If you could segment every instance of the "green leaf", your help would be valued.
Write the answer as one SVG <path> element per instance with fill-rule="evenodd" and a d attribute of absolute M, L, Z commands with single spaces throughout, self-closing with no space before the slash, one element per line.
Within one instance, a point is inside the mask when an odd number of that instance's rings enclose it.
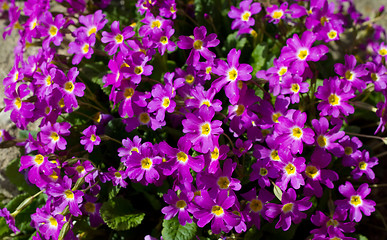
<path fill-rule="evenodd" d="M 119 231 L 128 230 L 137 226 L 140 225 L 145 215 L 144 213 L 132 213 L 129 207 L 131 205 L 129 201 L 125 199 L 121 198 L 115 198 L 103 204 L 100 210 L 101 217 L 110 228 Z"/>
<path fill-rule="evenodd" d="M 362 240 L 368 240 L 368 238 L 366 236 L 359 234 L 359 238 L 357 239 Z"/>
<path fill-rule="evenodd" d="M 180 224 L 177 217 L 175 217 L 169 220 L 164 220 L 162 225 L 163 225 L 162 235 L 163 239 L 168 240 L 189 240 L 194 239 L 197 229 L 197 225 L 194 223 L 188 223 L 184 226 L 180 225 Z"/>
<path fill-rule="evenodd" d="M 23 174 L 19 173 L 20 163 L 20 159 L 15 159 L 8 165 L 5 171 L 5 174 L 10 181 L 17 187 L 19 191 L 24 191 L 32 195 L 39 191 L 39 190 L 36 186 L 32 185 L 30 185 L 27 183 Z"/>
<path fill-rule="evenodd" d="M 2 217 L 1 219 L 0 217 L 0 237 L 4 236 L 4 235 L 10 231 L 10 230 L 5 220 L 6 219 Z"/>
<path fill-rule="evenodd" d="M 266 51 L 267 46 L 262 44 L 258 44 L 253 51 L 251 57 L 251 66 L 253 67 L 253 71 L 252 75 L 255 76 L 256 72 L 262 69 L 266 62 L 267 50 Z"/>

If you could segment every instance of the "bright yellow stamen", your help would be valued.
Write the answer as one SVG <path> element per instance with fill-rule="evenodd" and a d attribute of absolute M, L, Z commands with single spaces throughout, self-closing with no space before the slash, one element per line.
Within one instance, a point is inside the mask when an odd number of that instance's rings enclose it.
<path fill-rule="evenodd" d="M 88 34 L 88 36 L 92 35 L 92 34 L 97 32 L 97 29 L 94 25 L 93 27 L 89 29 Z"/>
<path fill-rule="evenodd" d="M 273 113 L 272 118 L 273 122 L 278 123 L 278 121 L 279 123 L 278 118 L 281 116 L 283 115 L 279 112 L 275 113 Z"/>
<path fill-rule="evenodd" d="M 94 203 L 88 202 L 84 204 L 84 208 L 86 212 L 91 213 L 95 213 L 96 208 Z"/>
<path fill-rule="evenodd" d="M 211 212 L 217 216 L 223 215 L 224 214 L 224 210 L 223 209 L 221 206 L 215 205 L 214 207 L 213 205 Z"/>
<path fill-rule="evenodd" d="M 65 90 L 71 93 L 74 89 L 74 84 L 70 81 L 69 81 L 65 83 L 64 88 Z"/>
<path fill-rule="evenodd" d="M 219 157 L 219 150 L 216 146 L 213 151 L 211 153 L 211 159 L 213 160 L 217 160 Z"/>
<path fill-rule="evenodd" d="M 184 200 L 180 200 L 176 202 L 176 207 L 180 209 L 184 209 L 187 205 L 185 201 Z"/>
<path fill-rule="evenodd" d="M 207 67 L 206 70 L 206 74 L 210 74 L 212 70 L 212 67 Z"/>
<path fill-rule="evenodd" d="M 287 213 L 293 210 L 293 208 L 294 204 L 292 203 L 289 203 L 285 204 L 282 208 L 282 212 Z"/>
<path fill-rule="evenodd" d="M 146 170 L 151 168 L 152 164 L 152 162 L 150 158 L 143 158 L 141 161 L 141 165 L 143 169 L 147 169 Z"/>
<path fill-rule="evenodd" d="M 185 79 L 188 84 L 192 84 L 194 81 L 195 80 L 193 75 L 189 74 L 185 76 Z"/>
<path fill-rule="evenodd" d="M 117 172 L 114 173 L 115 177 L 117 178 L 121 178 L 122 177 L 121 173 L 117 171 Z"/>
<path fill-rule="evenodd" d="M 50 138 L 55 142 L 59 140 L 59 135 L 55 132 L 51 132 Z"/>
<path fill-rule="evenodd" d="M 168 43 L 168 38 L 166 36 L 162 36 L 160 39 L 160 42 L 165 45 Z"/>
<path fill-rule="evenodd" d="M 288 69 L 287 67 L 281 67 L 279 71 L 278 72 L 279 75 L 282 76 L 285 74 L 286 74 L 286 73 Z"/>
<path fill-rule="evenodd" d="M 124 95 L 127 99 L 132 97 L 134 93 L 134 89 L 132 88 L 126 88 L 124 91 Z"/>
<path fill-rule="evenodd" d="M 250 33 L 255 39 L 258 35 L 256 31 L 252 29 L 250 32 Z"/>
<path fill-rule="evenodd" d="M 265 168 L 260 168 L 260 175 L 262 176 L 266 176 L 268 174 L 268 170 Z"/>
<path fill-rule="evenodd" d="M 95 140 L 97 139 L 95 134 L 92 134 L 90 138 L 91 141 L 93 142 L 97 141 Z"/>
<path fill-rule="evenodd" d="M 335 39 L 337 36 L 337 31 L 333 30 L 330 30 L 327 35 L 328 35 L 329 39 Z"/>
<path fill-rule="evenodd" d="M 328 103 L 329 101 L 330 105 L 334 106 L 339 105 L 340 101 L 340 97 L 339 97 L 335 94 L 332 93 L 328 98 Z"/>
<path fill-rule="evenodd" d="M 49 222 L 51 226 L 57 227 L 58 225 L 58 223 L 56 219 L 51 216 L 49 219 Z"/>
<path fill-rule="evenodd" d="M 228 178 L 229 177 L 224 176 L 223 177 L 219 177 L 218 181 L 217 182 L 218 185 L 220 189 L 227 189 L 229 186 L 230 182 Z"/>
<path fill-rule="evenodd" d="M 41 154 L 37 154 L 39 155 L 36 155 L 34 160 L 36 164 L 37 163 L 39 165 L 41 165 L 43 163 L 44 159 L 44 158 Z"/>
<path fill-rule="evenodd" d="M 35 20 L 31 22 L 30 29 L 31 30 L 35 29 L 35 28 L 37 25 L 37 19 L 35 19 Z"/>
<path fill-rule="evenodd" d="M 299 84 L 295 83 L 294 82 L 291 86 L 291 91 L 295 92 L 293 93 L 298 93 L 300 89 L 300 88 Z"/>
<path fill-rule="evenodd" d="M 387 54 L 387 49 L 386 48 L 382 48 L 379 50 L 379 54 L 382 56 L 386 56 Z"/>
<path fill-rule="evenodd" d="M 176 8 L 175 10 L 174 6 L 171 6 L 170 8 L 170 12 L 173 13 L 177 12 L 176 11 Z"/>
<path fill-rule="evenodd" d="M 58 29 L 56 26 L 52 25 L 49 30 L 49 35 L 50 33 L 51 37 L 53 37 L 57 35 Z"/>
<path fill-rule="evenodd" d="M 280 158 L 278 154 L 278 150 L 272 150 L 270 154 L 271 160 L 276 161 L 280 161 Z"/>
<path fill-rule="evenodd" d="M 296 127 L 292 129 L 292 133 L 293 137 L 298 138 L 296 139 L 300 139 L 302 137 L 303 133 L 302 129 L 298 127 Z"/>
<path fill-rule="evenodd" d="M 164 97 L 162 102 L 162 106 L 165 108 L 168 108 L 170 104 L 170 99 L 168 97 Z"/>
<path fill-rule="evenodd" d="M 58 178 L 58 176 L 56 172 L 54 170 L 53 173 L 50 175 L 48 176 L 54 181 L 56 181 Z"/>
<path fill-rule="evenodd" d="M 158 20 L 156 20 L 151 23 L 151 27 L 152 29 L 155 28 L 160 28 L 161 26 L 161 22 Z"/>
<path fill-rule="evenodd" d="M 242 16 L 242 20 L 244 21 L 248 21 L 250 19 L 251 13 L 248 11 L 247 11 L 243 13 Z"/>
<path fill-rule="evenodd" d="M 236 80 L 236 79 L 238 75 L 238 73 L 236 69 L 234 68 L 232 69 L 228 72 L 229 80 L 232 81 Z"/>
<path fill-rule="evenodd" d="M 22 105 L 22 102 L 20 98 L 18 96 L 15 100 L 14 104 L 15 104 L 18 109 L 20 109 Z"/>
<path fill-rule="evenodd" d="M 85 170 L 83 166 L 81 165 L 80 165 L 76 167 L 76 171 L 79 173 L 81 173 Z"/>
<path fill-rule="evenodd" d="M 139 153 L 139 149 L 137 147 L 133 147 L 131 150 L 132 153 L 133 151 Z"/>
<path fill-rule="evenodd" d="M 368 164 L 366 162 L 362 161 L 359 163 L 359 168 L 362 170 L 366 170 Z"/>
<path fill-rule="evenodd" d="M 298 56 L 299 59 L 301 60 L 305 60 L 308 55 L 308 50 L 304 49 L 306 50 L 303 50 L 299 51 Z"/>
<path fill-rule="evenodd" d="M 150 119 L 150 117 L 148 113 L 144 112 L 139 115 L 139 119 L 142 124 L 146 124 L 149 123 Z"/>
<path fill-rule="evenodd" d="M 288 175 L 292 175 L 296 173 L 296 167 L 291 163 L 289 163 L 285 168 L 285 170 L 287 174 Z"/>
<path fill-rule="evenodd" d="M 134 70 L 134 73 L 138 75 L 141 75 L 139 74 L 143 73 L 143 68 L 140 66 L 136 66 Z"/>
<path fill-rule="evenodd" d="M 200 106 L 205 105 L 209 107 L 211 106 L 210 102 L 208 100 L 204 100 L 202 101 Z"/>
<path fill-rule="evenodd" d="M 115 40 L 117 44 L 118 44 L 122 43 L 124 39 L 123 36 L 124 35 L 118 34 L 115 36 Z"/>
<path fill-rule="evenodd" d="M 262 210 L 263 206 L 263 205 L 261 201 L 257 199 L 253 199 L 250 204 L 249 206 L 252 211 L 254 212 L 258 212 Z"/>
<path fill-rule="evenodd" d="M 187 154 L 181 151 L 177 153 L 177 160 L 184 163 L 186 162 L 188 158 Z"/>
<path fill-rule="evenodd" d="M 90 45 L 86 43 L 85 43 L 82 48 L 82 52 L 85 54 L 89 52 Z"/>
<path fill-rule="evenodd" d="M 320 22 L 323 27 L 327 21 L 328 23 L 329 21 L 329 19 L 325 16 L 324 16 L 320 18 Z"/>
<path fill-rule="evenodd" d="M 194 49 L 199 50 L 201 50 L 203 45 L 203 42 L 200 40 L 195 40 L 193 44 Z"/>
<path fill-rule="evenodd" d="M 362 204 L 362 200 L 360 196 L 356 195 L 352 196 L 351 197 L 350 204 L 356 207 L 357 207 L 357 206 Z"/>
<path fill-rule="evenodd" d="M 275 19 L 279 19 L 283 16 L 283 12 L 281 11 L 274 11 L 272 15 L 273 18 Z"/>
<path fill-rule="evenodd" d="M 308 166 L 307 165 L 305 172 L 305 173 L 309 178 L 313 179 L 318 175 L 319 171 L 315 166 L 310 166 L 312 165 Z"/>
<path fill-rule="evenodd" d="M 375 73 L 371 73 L 371 77 L 373 81 L 378 81 L 379 80 L 379 76 Z"/>
<path fill-rule="evenodd" d="M 50 75 L 48 75 L 45 80 L 47 86 L 50 86 L 52 83 L 52 79 Z"/>
<path fill-rule="evenodd" d="M 207 136 L 209 135 L 211 131 L 211 127 L 209 123 L 204 123 L 206 124 L 202 124 L 201 127 L 201 131 L 202 135 L 206 135 Z"/>
<path fill-rule="evenodd" d="M 245 109 L 244 105 L 240 104 L 241 105 L 238 105 L 236 112 L 237 116 L 240 116 L 244 113 Z"/>
<path fill-rule="evenodd" d="M 64 193 L 66 198 L 69 199 L 74 199 L 74 195 L 72 191 L 70 190 L 66 190 Z"/>
<path fill-rule="evenodd" d="M 345 78 L 350 81 L 353 80 L 353 73 L 349 70 L 348 69 L 345 73 Z"/>
<path fill-rule="evenodd" d="M 327 145 L 327 140 L 325 136 L 321 135 L 319 137 L 318 135 L 317 141 L 318 145 L 323 148 L 324 147 Z"/>

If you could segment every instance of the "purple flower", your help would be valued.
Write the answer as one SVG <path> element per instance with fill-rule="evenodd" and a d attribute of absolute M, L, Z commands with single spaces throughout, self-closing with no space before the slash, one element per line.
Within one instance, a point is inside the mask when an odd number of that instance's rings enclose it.
<path fill-rule="evenodd" d="M 376 203 L 372 200 L 364 199 L 371 191 L 367 183 L 361 184 L 359 188 L 355 191 L 351 183 L 346 181 L 345 185 L 339 186 L 339 192 L 347 199 L 341 200 L 336 200 L 335 203 L 339 209 L 347 211 L 349 210 L 349 217 L 351 221 L 359 222 L 362 217 L 362 211 L 366 216 L 370 216 L 371 212 L 374 212 Z"/>
<path fill-rule="evenodd" d="M 54 153 L 55 149 L 64 150 L 66 149 L 66 145 L 67 143 L 63 136 L 68 136 L 70 133 L 69 129 L 72 128 L 70 124 L 66 122 L 59 123 L 57 122 L 52 125 L 49 121 L 48 123 L 42 126 L 38 136 L 43 144 L 46 144 L 46 147 Z"/>
<path fill-rule="evenodd" d="M 199 63 L 200 55 L 208 61 L 210 61 L 214 59 L 216 55 L 212 52 L 208 50 L 208 48 L 217 46 L 220 42 L 220 40 L 216 39 L 217 35 L 213 33 L 206 36 L 207 32 L 206 28 L 203 26 L 194 28 L 194 39 L 186 36 L 179 36 L 179 40 L 177 44 L 180 49 L 192 49 L 186 61 L 188 65 L 195 65 Z"/>
<path fill-rule="evenodd" d="M 214 198 L 210 197 L 209 193 L 206 191 L 201 191 L 201 195 L 195 197 L 195 202 L 198 206 L 198 210 L 193 213 L 194 217 L 198 220 L 197 224 L 199 227 L 203 227 L 209 223 L 212 219 L 211 225 L 211 229 L 214 234 L 219 234 L 221 231 L 228 232 L 232 229 L 230 228 L 237 225 L 240 223 L 240 217 L 227 210 L 228 209 L 233 206 L 236 200 L 234 196 L 228 196 L 227 191 L 220 191 Z"/>
<path fill-rule="evenodd" d="M 157 34 L 151 36 L 152 40 L 157 44 L 158 48 L 159 51 L 161 55 L 164 55 L 165 51 L 174 51 L 176 47 L 176 45 L 171 39 L 171 38 L 175 31 L 172 27 L 168 25 L 165 30 Z"/>
<path fill-rule="evenodd" d="M 83 32 L 78 32 L 78 33 L 74 42 L 69 43 L 69 46 L 68 53 L 72 54 L 76 53 L 72 60 L 72 65 L 76 65 L 80 63 L 83 57 L 87 58 L 85 59 L 90 59 L 92 54 L 94 53 L 93 48 L 95 44 L 95 34 L 93 35 L 88 36 Z"/>
<path fill-rule="evenodd" d="M 335 234 L 340 237 L 344 237 L 344 236 L 343 232 L 350 233 L 355 231 L 355 227 L 356 223 L 352 222 L 343 222 L 347 217 L 347 213 L 344 211 L 336 210 L 332 216 L 327 216 L 323 213 L 317 210 L 315 214 L 311 216 L 311 222 L 315 225 L 321 228 L 315 229 L 314 229 L 309 233 L 314 234 L 315 237 L 324 237 L 328 234 L 330 235 Z"/>
<path fill-rule="evenodd" d="M 126 172 L 121 170 L 117 170 L 113 167 L 109 167 L 107 174 L 106 172 L 106 176 L 111 182 L 112 180 L 113 186 L 115 186 L 119 185 L 125 189 L 128 184 L 125 180 L 127 178 L 127 174 Z"/>
<path fill-rule="evenodd" d="M 183 192 L 181 192 L 179 197 L 175 194 L 177 193 L 170 189 L 169 188 L 167 194 L 164 194 L 163 197 L 164 201 L 170 205 L 165 207 L 160 211 L 165 215 L 165 219 L 168 220 L 172 218 L 177 215 L 178 215 L 178 220 L 180 224 L 180 225 L 185 226 L 186 223 L 192 223 L 192 220 L 189 214 L 190 213 L 192 213 L 194 209 L 191 206 L 191 199 Z"/>
<path fill-rule="evenodd" d="M 335 71 L 337 74 L 341 76 L 346 80 L 342 85 L 343 90 L 347 92 L 348 91 L 352 88 L 356 89 L 360 92 L 366 88 L 366 85 L 364 81 L 360 78 L 368 74 L 368 72 L 363 64 L 361 65 L 356 66 L 356 61 L 357 63 L 355 56 L 351 55 L 345 55 L 344 57 L 345 61 L 345 65 L 341 64 L 342 63 L 337 63 L 334 65 Z"/>
<path fill-rule="evenodd" d="M 338 77 L 333 78 L 325 79 L 322 86 L 319 86 L 315 95 L 317 99 L 322 99 L 322 101 L 318 104 L 317 108 L 320 112 L 320 116 L 324 116 L 331 115 L 336 118 L 337 118 L 342 114 L 346 116 L 350 114 L 354 113 L 354 108 L 347 101 L 355 96 L 352 89 L 345 91 L 342 86 L 342 83 Z"/>
<path fill-rule="evenodd" d="M 145 17 L 141 22 L 145 24 L 139 29 L 139 35 L 143 37 L 147 36 L 156 35 L 163 31 L 167 29 L 167 26 L 172 26 L 173 22 L 171 20 L 163 19 L 162 17 L 158 16 L 155 17 L 151 12 L 147 12 Z"/>
<path fill-rule="evenodd" d="M 13 217 L 7 209 L 8 208 L 2 208 L 4 209 L 0 209 L 0 217 L 4 217 L 7 225 L 8 225 L 11 230 L 15 233 L 20 232 L 20 231 L 16 226 L 14 217 Z"/>
<path fill-rule="evenodd" d="M 74 108 L 78 107 L 78 103 L 76 97 L 81 97 L 84 95 L 84 91 L 86 87 L 84 83 L 80 82 L 75 82 L 76 79 L 79 73 L 77 67 L 72 67 L 67 74 L 67 78 L 62 78 L 58 79 L 57 84 L 62 87 L 63 97 L 64 101 L 64 105 L 68 108 L 74 107 Z"/>
<path fill-rule="evenodd" d="M 266 216 L 272 218 L 276 218 L 279 214 L 280 216 L 279 220 L 275 227 L 277 229 L 281 227 L 286 232 L 290 227 L 292 221 L 297 224 L 301 222 L 301 220 L 308 216 L 300 211 L 306 211 L 312 206 L 312 202 L 309 201 L 309 197 L 306 197 L 300 200 L 296 201 L 297 194 L 293 188 L 289 188 L 287 192 L 283 192 L 281 204 L 270 203 L 266 204 L 267 208 L 266 212 Z"/>
<path fill-rule="evenodd" d="M 327 46 L 323 45 L 315 46 L 317 47 L 312 47 L 312 43 L 313 44 L 317 37 L 315 34 L 309 31 L 305 31 L 300 39 L 295 33 L 293 36 L 294 37 L 287 40 L 287 46 L 283 47 L 279 59 L 290 66 L 289 68 L 291 72 L 295 74 L 302 75 L 308 66 L 307 61 L 311 61 L 316 62 L 320 60 L 322 56 L 326 54 L 329 50 Z"/>
<path fill-rule="evenodd" d="M 366 66 L 369 72 L 368 77 L 367 75 L 364 79 L 368 82 L 371 83 L 373 83 L 375 87 L 375 91 L 381 91 L 387 88 L 387 71 L 386 67 L 382 64 L 376 64 L 373 62 L 368 62 L 367 61 Z"/>
<path fill-rule="evenodd" d="M 31 226 L 32 226 L 40 231 L 38 232 L 46 238 L 44 239 L 51 239 L 51 236 L 53 239 L 57 239 L 64 223 L 65 223 L 64 216 L 60 214 L 55 214 L 54 211 L 54 206 L 52 202 L 48 201 L 45 206 L 41 208 L 37 208 L 35 213 L 31 215 Z"/>
<path fill-rule="evenodd" d="M 316 146 L 325 150 L 325 149 L 329 151 L 338 157 L 341 156 L 344 150 L 342 146 L 338 143 L 335 143 L 336 140 L 340 140 L 344 137 L 345 133 L 344 131 L 339 131 L 340 127 L 340 125 L 336 125 L 335 127 L 328 131 L 329 127 L 329 123 L 327 119 L 321 116 L 320 120 L 314 119 L 312 120 L 312 124 L 314 128 L 316 135 Z"/>
<path fill-rule="evenodd" d="M 288 6 L 288 4 L 289 3 L 285 2 L 278 7 L 277 5 L 273 5 L 269 7 L 266 8 L 267 13 L 266 17 L 270 18 L 269 22 L 273 22 L 275 24 L 279 23 L 280 20 L 286 16 L 284 15 L 290 11 L 287 10 Z"/>
<path fill-rule="evenodd" d="M 235 105 L 240 97 L 239 93 L 240 91 L 238 87 L 238 81 L 247 81 L 251 79 L 251 73 L 254 69 L 248 64 L 240 64 L 239 61 L 241 50 L 237 50 L 234 48 L 228 53 L 227 58 L 227 63 L 222 60 L 217 60 L 217 67 L 212 71 L 221 77 L 217 79 L 212 83 L 212 87 L 219 91 L 225 86 L 225 91 L 226 95 L 229 99 L 230 103 Z"/>
<path fill-rule="evenodd" d="M 285 150 L 279 152 L 279 157 L 280 155 L 281 160 L 274 163 L 275 166 L 282 171 L 282 173 L 281 178 L 277 178 L 277 180 L 276 184 L 284 191 L 286 190 L 289 182 L 290 181 L 293 188 L 298 189 L 305 184 L 304 178 L 303 178 L 302 174 L 305 169 L 305 159 L 302 157 L 296 157 L 298 158 L 293 157 L 289 150 Z"/>
<path fill-rule="evenodd" d="M 356 180 L 360 178 L 363 174 L 369 179 L 367 180 L 371 180 L 375 179 L 375 174 L 372 169 L 372 167 L 376 166 L 378 163 L 378 159 L 375 157 L 370 158 L 369 153 L 368 151 L 364 150 L 360 153 L 362 154 L 357 154 L 354 158 L 347 162 L 351 167 L 355 167 L 351 173 L 354 179 Z"/>
<path fill-rule="evenodd" d="M 90 225 L 92 227 L 97 227 L 102 224 L 104 223 L 104 222 L 100 215 L 100 209 L 102 205 L 102 203 L 97 203 L 95 202 L 97 198 L 88 195 L 84 195 L 86 201 L 82 206 L 82 211 L 85 215 L 89 215 Z"/>
<path fill-rule="evenodd" d="M 168 84 L 164 86 L 160 85 L 162 84 L 157 84 L 153 87 L 152 92 L 153 100 L 149 102 L 148 106 L 149 112 L 157 112 L 156 117 L 157 120 L 162 121 L 164 120 L 166 111 L 170 113 L 171 113 L 175 110 L 176 104 L 176 103 L 173 99 L 177 93 L 172 89 L 172 85 Z"/>
<path fill-rule="evenodd" d="M 40 17 L 39 22 L 39 30 L 43 38 L 44 37 L 48 37 L 43 40 L 43 45 L 42 45 L 44 49 L 48 49 L 51 42 L 53 42 L 56 46 L 60 45 L 63 39 L 63 34 L 59 31 L 64 25 L 66 20 L 64 19 L 62 14 L 60 14 L 56 15 L 54 21 L 52 15 L 50 11 L 47 11 Z"/>
<path fill-rule="evenodd" d="M 41 177 L 45 175 L 47 175 L 45 176 L 52 174 L 52 169 L 56 167 L 56 165 L 50 162 L 47 157 L 45 157 L 40 154 L 39 154 L 35 156 L 22 156 L 20 160 L 21 165 L 19 169 L 19 171 L 21 171 L 27 168 L 31 167 L 28 172 L 28 180 L 33 184 L 34 184 L 40 188 L 43 187 L 47 186 L 47 182 Z"/>
<path fill-rule="evenodd" d="M 232 6 L 231 5 L 231 9 L 228 13 L 229 18 L 235 19 L 232 23 L 231 25 L 231 29 L 244 29 L 254 25 L 256 20 L 251 16 L 258 13 L 261 11 L 261 7 L 260 3 L 256 3 L 256 2 L 252 4 L 252 0 L 245 0 L 241 2 L 240 1 L 239 8 Z"/>
<path fill-rule="evenodd" d="M 105 19 L 105 15 L 103 13 L 102 15 L 102 10 L 98 10 L 93 14 L 92 14 L 85 16 L 83 15 L 79 16 L 79 22 L 84 25 L 84 26 L 77 28 L 77 32 L 83 31 L 82 32 L 86 33 L 87 36 L 91 36 L 93 34 L 95 35 L 98 31 L 102 29 L 108 21 L 109 20 Z"/>
<path fill-rule="evenodd" d="M 190 108 L 194 108 L 198 109 L 202 106 L 205 105 L 209 107 L 213 107 L 216 113 L 222 110 L 222 103 L 219 99 L 214 99 L 216 93 L 217 93 L 215 89 L 213 88 L 208 89 L 208 91 L 205 91 L 203 86 L 201 85 L 196 85 L 191 91 L 191 96 L 194 98 L 187 98 L 185 102 L 185 105 Z"/>
<path fill-rule="evenodd" d="M 129 26 L 124 28 L 125 29 L 121 32 L 119 27 L 119 23 L 118 21 L 114 21 L 111 26 L 112 33 L 104 32 L 106 31 L 102 32 L 102 36 L 101 41 L 104 43 L 108 43 L 105 48 L 104 50 L 108 52 L 109 56 L 115 54 L 119 46 L 121 51 L 125 54 L 126 54 L 130 51 L 129 47 L 125 44 L 125 40 L 131 37 L 135 34 L 132 27 Z"/>
<path fill-rule="evenodd" d="M 90 154 L 93 150 L 93 148 L 95 145 L 99 145 L 101 141 L 100 137 L 96 135 L 96 126 L 94 125 L 92 125 L 88 127 L 82 132 L 85 136 L 82 136 L 81 139 L 80 143 L 83 145 L 84 145 L 86 152 L 87 150 Z"/>
<path fill-rule="evenodd" d="M 292 104 L 297 103 L 300 101 L 300 96 L 299 98 L 300 93 L 304 93 L 308 92 L 309 88 L 309 83 L 305 82 L 304 83 L 302 78 L 296 75 L 292 77 L 288 76 L 283 78 L 281 95 L 282 94 L 290 94 L 290 97 Z"/>
<path fill-rule="evenodd" d="M 224 132 L 222 128 L 221 129 L 222 122 L 218 120 L 211 121 L 215 114 L 213 107 L 202 106 L 195 114 L 191 113 L 186 113 L 186 119 L 181 122 L 184 128 L 183 131 L 186 135 L 187 139 L 192 142 L 195 150 L 205 154 L 209 151 L 213 151 L 215 143 L 215 137 Z"/>

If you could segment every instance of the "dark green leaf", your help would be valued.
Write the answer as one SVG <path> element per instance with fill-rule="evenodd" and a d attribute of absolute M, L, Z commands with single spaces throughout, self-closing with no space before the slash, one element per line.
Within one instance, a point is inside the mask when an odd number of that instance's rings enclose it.
<path fill-rule="evenodd" d="M 20 163 L 20 159 L 15 159 L 8 165 L 5 171 L 5 174 L 10 181 L 16 186 L 17 186 L 18 190 L 28 192 L 31 196 L 40 190 L 34 185 L 29 185 L 26 181 L 24 175 L 21 173 L 19 173 Z"/>
<path fill-rule="evenodd" d="M 197 225 L 194 223 L 187 224 L 184 226 L 180 225 L 180 224 L 177 217 L 174 217 L 173 219 L 167 220 L 164 219 L 163 224 L 162 237 L 166 240 L 189 240 L 194 239 L 197 229 Z"/>

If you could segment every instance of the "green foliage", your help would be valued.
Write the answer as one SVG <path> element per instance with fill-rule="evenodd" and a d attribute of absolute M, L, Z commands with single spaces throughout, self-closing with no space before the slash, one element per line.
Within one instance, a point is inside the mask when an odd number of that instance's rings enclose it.
<path fill-rule="evenodd" d="M 266 44 L 262 43 L 257 45 L 256 46 L 251 55 L 251 58 L 250 63 L 253 68 L 253 72 L 252 75 L 255 76 L 256 72 L 257 72 L 262 69 L 265 65 L 267 61 L 268 53 L 267 48 L 268 50 L 268 46 Z"/>
<path fill-rule="evenodd" d="M 180 225 L 177 216 L 169 220 L 164 220 L 162 226 L 163 224 L 162 237 L 166 240 L 189 240 L 194 239 L 197 229 L 197 225 L 194 223 L 188 223 L 187 222 L 185 226 Z"/>
<path fill-rule="evenodd" d="M 137 226 L 140 225 L 145 215 L 144 213 L 133 213 L 129 207 L 131 203 L 127 200 L 122 198 L 116 198 L 108 201 L 103 204 L 100 210 L 101 217 L 105 222 L 111 229 L 119 231 L 128 230 Z"/>
<path fill-rule="evenodd" d="M 23 174 L 19 173 L 20 163 L 20 159 L 15 159 L 8 165 L 5 171 L 5 174 L 10 181 L 16 186 L 19 191 L 28 193 L 31 195 L 39 191 L 39 190 L 35 185 L 31 185 L 27 183 L 25 179 Z"/>

